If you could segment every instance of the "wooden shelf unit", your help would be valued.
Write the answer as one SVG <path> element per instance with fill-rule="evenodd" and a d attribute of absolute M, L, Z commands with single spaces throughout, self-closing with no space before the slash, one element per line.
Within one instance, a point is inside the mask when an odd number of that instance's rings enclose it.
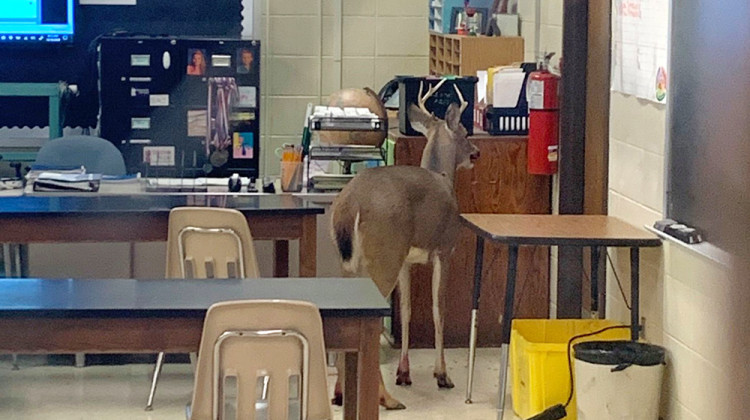
<path fill-rule="evenodd" d="M 476 71 L 499 65 L 508 65 L 518 62 L 522 62 L 524 58 L 524 41 L 522 37 L 497 37 L 453 35 L 430 32 L 429 43 L 429 72 L 433 75 L 447 75 L 476 76 Z"/>

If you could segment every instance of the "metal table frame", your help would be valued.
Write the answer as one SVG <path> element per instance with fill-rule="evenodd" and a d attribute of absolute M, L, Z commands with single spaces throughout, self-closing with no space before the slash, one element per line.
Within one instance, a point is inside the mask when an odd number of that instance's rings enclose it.
<path fill-rule="evenodd" d="M 515 292 L 518 254 L 519 247 L 525 245 L 590 247 L 592 260 L 591 276 L 592 313 L 599 313 L 598 262 L 602 247 L 630 247 L 632 309 L 631 314 L 631 339 L 635 341 L 639 338 L 640 331 L 639 296 L 639 251 L 641 247 L 657 247 L 661 245 L 661 241 L 656 235 L 632 226 L 619 219 L 610 216 L 578 215 L 511 215 L 489 214 L 464 214 L 461 221 L 477 234 L 473 296 L 470 333 L 469 367 L 466 396 L 466 403 L 471 403 L 477 334 L 477 319 L 481 290 L 481 282 L 485 239 L 498 243 L 507 244 L 509 249 L 508 257 L 507 280 L 501 330 L 502 334 L 498 413 L 497 419 L 502 420 L 505 403 L 509 349 Z M 493 229 L 489 226 L 496 222 L 500 229 Z M 513 227 L 503 232 L 503 227 Z"/>

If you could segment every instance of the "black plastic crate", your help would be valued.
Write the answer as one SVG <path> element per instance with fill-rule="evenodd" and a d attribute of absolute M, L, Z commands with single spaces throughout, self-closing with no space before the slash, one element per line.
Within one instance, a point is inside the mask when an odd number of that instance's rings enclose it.
<path fill-rule="evenodd" d="M 457 86 L 468 105 L 461 116 L 461 122 L 467 130 L 469 135 L 473 134 L 473 117 L 476 77 L 471 76 L 465 77 L 456 77 L 448 76 L 444 77 L 432 76 L 421 77 L 405 76 L 397 77 L 399 88 L 399 130 L 402 134 L 415 136 L 421 134 L 412 128 L 407 111 L 408 107 L 412 104 L 417 104 L 420 86 L 420 82 L 423 82 L 423 95 L 431 87 L 440 82 L 443 78 L 448 79 L 432 97 L 428 98 L 425 104 L 426 109 L 439 118 L 444 118 L 446 110 L 451 103 L 461 104 L 453 85 Z"/>

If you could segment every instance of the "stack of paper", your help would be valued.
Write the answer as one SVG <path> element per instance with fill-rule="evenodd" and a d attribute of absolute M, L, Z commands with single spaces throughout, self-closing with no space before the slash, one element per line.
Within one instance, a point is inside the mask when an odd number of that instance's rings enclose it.
<path fill-rule="evenodd" d="M 340 130 L 363 131 L 371 131 L 384 130 L 386 121 L 367 108 L 357 107 L 346 107 L 342 108 L 336 107 L 316 106 L 313 113 L 309 118 L 308 127 L 312 130 Z"/>
<path fill-rule="evenodd" d="M 95 192 L 99 190 L 101 179 L 101 174 L 67 173 L 43 172 L 36 177 L 33 183 L 33 190 L 40 192 L 52 192 L 56 191 L 67 192 L 71 191 L 86 192 Z"/>
<path fill-rule="evenodd" d="M 341 191 L 347 183 L 352 179 L 354 175 L 342 174 L 320 174 L 310 178 L 311 189 L 315 191 Z"/>

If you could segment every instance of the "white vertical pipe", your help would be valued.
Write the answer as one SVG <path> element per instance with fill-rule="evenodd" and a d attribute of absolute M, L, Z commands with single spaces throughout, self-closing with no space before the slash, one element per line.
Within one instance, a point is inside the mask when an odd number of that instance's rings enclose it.
<path fill-rule="evenodd" d="M 337 83 L 336 84 L 337 88 L 342 88 L 342 70 L 343 64 L 342 59 L 343 49 L 343 0 L 334 0 L 334 33 L 333 58 L 335 66 L 335 75 Z"/>
<path fill-rule="evenodd" d="M 323 0 L 319 0 L 318 5 L 319 34 L 320 39 L 319 44 L 319 74 L 318 97 L 318 102 L 322 104 L 323 96 L 323 43 L 324 18 L 323 9 Z"/>
<path fill-rule="evenodd" d="M 261 42 L 262 58 L 261 67 L 265 67 L 265 71 L 261 71 L 261 78 L 262 82 L 261 89 L 261 111 L 262 115 L 261 136 L 261 142 L 266 145 L 270 144 L 270 136 L 269 129 L 270 123 L 269 102 L 268 98 L 270 94 L 269 85 L 271 79 L 270 74 L 271 66 L 269 62 L 269 52 L 271 48 L 270 35 L 270 0 L 265 0 L 265 14 L 263 28 L 264 37 Z M 261 147 L 261 153 L 262 157 L 259 168 L 259 179 L 266 175 L 267 161 L 269 154 L 268 147 Z M 275 157 L 272 151 L 271 156 Z"/>
<path fill-rule="evenodd" d="M 534 47 L 535 61 L 538 63 L 542 61 L 544 57 L 541 48 L 541 0 L 535 0 L 535 36 Z"/>
<path fill-rule="evenodd" d="M 252 23 L 251 34 L 252 39 L 261 39 L 262 17 L 262 1 L 252 0 L 244 0 L 252 2 Z M 265 47 L 262 44 L 261 48 Z"/>

